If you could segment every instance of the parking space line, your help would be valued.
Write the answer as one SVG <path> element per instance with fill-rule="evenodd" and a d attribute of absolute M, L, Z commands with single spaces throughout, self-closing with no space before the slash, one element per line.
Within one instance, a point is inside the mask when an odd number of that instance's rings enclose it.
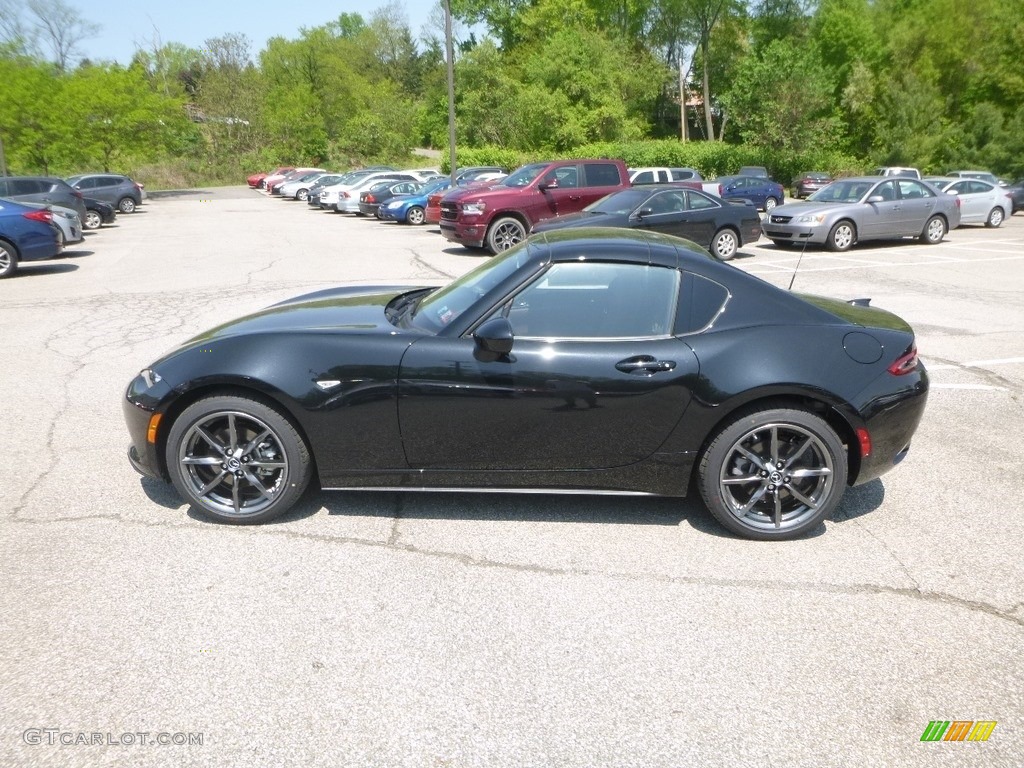
<path fill-rule="evenodd" d="M 883 262 L 867 263 L 859 265 L 825 266 L 820 267 L 808 266 L 800 266 L 800 272 L 847 271 L 857 269 L 876 267 L 912 267 L 935 266 L 963 263 L 969 263 L 973 264 L 991 262 L 1017 261 L 1024 260 L 1024 254 L 999 257 L 973 259 L 969 258 L 950 258 L 939 260 L 931 258 L 926 261 L 916 262 Z M 773 272 L 792 270 L 793 267 L 786 268 L 770 263 L 765 264 L 749 265 L 751 268 L 747 270 L 754 274 L 757 267 L 763 266 L 771 268 Z"/>

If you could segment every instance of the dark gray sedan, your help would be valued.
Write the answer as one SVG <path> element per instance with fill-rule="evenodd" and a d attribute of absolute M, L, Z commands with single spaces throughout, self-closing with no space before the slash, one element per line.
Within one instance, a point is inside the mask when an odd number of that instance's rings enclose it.
<path fill-rule="evenodd" d="M 943 194 L 930 185 L 915 179 L 899 177 L 859 177 L 836 181 L 811 196 L 807 201 L 783 205 L 772 210 L 763 227 L 765 235 L 777 245 L 784 247 L 802 243 L 820 244 L 833 251 L 845 251 L 857 243 L 870 240 L 916 237 L 925 243 L 934 244 L 941 242 L 947 232 L 960 225 L 960 201 L 954 196 Z"/>
<path fill-rule="evenodd" d="M 543 220 L 533 227 L 533 232 L 580 227 L 618 227 L 650 230 L 688 239 L 707 249 L 718 259 L 725 261 L 733 258 L 740 247 L 760 239 L 761 222 L 755 206 L 744 202 L 730 202 L 706 193 L 667 184 L 663 185 L 646 185 L 613 193 L 584 208 L 581 212 Z"/>

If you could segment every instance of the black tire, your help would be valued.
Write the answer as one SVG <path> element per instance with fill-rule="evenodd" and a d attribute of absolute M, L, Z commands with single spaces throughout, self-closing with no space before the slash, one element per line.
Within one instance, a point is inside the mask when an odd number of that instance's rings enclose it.
<path fill-rule="evenodd" d="M 91 210 L 87 210 L 86 214 L 83 220 L 82 219 L 83 228 L 87 230 L 95 230 L 100 228 L 102 224 L 102 217 L 95 211 Z"/>
<path fill-rule="evenodd" d="M 758 540 L 781 540 L 795 538 L 817 527 L 835 509 L 845 490 L 848 473 L 846 452 L 837 434 L 823 419 L 807 411 L 791 408 L 770 408 L 746 412 L 730 422 L 719 431 L 702 455 L 698 471 L 698 483 L 701 494 L 712 515 L 727 529 L 743 537 Z"/>
<path fill-rule="evenodd" d="M 826 247 L 829 251 L 838 252 L 843 252 L 849 250 L 856 241 L 857 237 L 856 227 L 850 220 L 841 220 L 834 225 L 830 231 L 826 241 Z"/>
<path fill-rule="evenodd" d="M 231 524 L 252 524 L 268 521 L 286 512 L 301 496 L 310 481 L 312 468 L 308 447 L 289 420 L 275 408 L 253 399 L 235 396 L 214 396 L 199 400 L 184 410 L 174 422 L 168 436 L 165 456 L 171 480 L 183 498 L 212 518 Z"/>
<path fill-rule="evenodd" d="M 1005 216 L 1003 209 L 997 205 L 991 211 L 985 223 L 985 226 L 991 228 L 996 228 L 1000 227 L 1004 220 Z"/>
<path fill-rule="evenodd" d="M 0 239 L 0 279 L 9 277 L 17 271 L 19 259 L 17 250 L 13 245 L 4 240 Z"/>
<path fill-rule="evenodd" d="M 716 258 L 722 261 L 728 261 L 735 257 L 739 246 L 739 239 L 735 231 L 725 226 L 716 233 L 711 243 L 710 251 Z"/>
<path fill-rule="evenodd" d="M 779 200 L 773 197 L 768 197 L 765 202 L 765 206 L 764 208 L 766 213 L 770 213 L 776 206 L 780 204 Z"/>
<path fill-rule="evenodd" d="M 486 238 L 486 244 L 491 253 L 496 254 L 515 246 L 527 238 L 527 231 L 524 225 L 517 219 L 513 217 L 501 217 L 493 222 L 488 230 Z"/>
<path fill-rule="evenodd" d="M 419 206 L 413 206 L 408 209 L 405 219 L 407 224 L 419 226 L 425 223 L 425 213 L 423 208 Z"/>
<path fill-rule="evenodd" d="M 136 208 L 136 202 L 130 197 L 124 197 L 117 202 L 117 207 L 120 212 L 128 214 L 134 212 Z"/>
<path fill-rule="evenodd" d="M 296 200 L 305 202 L 308 199 L 309 191 L 308 189 L 298 189 L 295 195 Z"/>
<path fill-rule="evenodd" d="M 941 242 L 945 236 L 946 232 L 946 223 L 944 218 L 938 215 L 934 215 L 928 219 L 920 236 L 921 243 L 936 245 Z"/>

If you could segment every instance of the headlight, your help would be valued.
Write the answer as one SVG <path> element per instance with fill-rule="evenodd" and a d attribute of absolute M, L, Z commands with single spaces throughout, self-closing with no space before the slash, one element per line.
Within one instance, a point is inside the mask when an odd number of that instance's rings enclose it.
<path fill-rule="evenodd" d="M 483 213 L 486 206 L 484 202 L 478 202 L 468 203 L 462 203 L 462 213 L 470 215 L 478 215 Z"/>
<path fill-rule="evenodd" d="M 808 214 L 799 217 L 795 220 L 799 223 L 806 223 L 821 224 L 826 218 L 825 214 Z"/>
<path fill-rule="evenodd" d="M 151 369 L 143 369 L 139 375 L 143 380 L 148 388 L 152 388 L 156 384 L 162 381 L 162 377 L 157 373 Z"/>

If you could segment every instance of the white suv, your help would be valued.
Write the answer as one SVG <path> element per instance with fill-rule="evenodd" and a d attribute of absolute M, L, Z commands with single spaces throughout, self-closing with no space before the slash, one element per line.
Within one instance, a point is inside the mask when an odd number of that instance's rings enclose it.
<path fill-rule="evenodd" d="M 920 172 L 917 168 L 907 167 L 883 167 L 875 169 L 872 175 L 879 176 L 888 176 L 907 177 L 921 180 L 922 177 Z"/>

